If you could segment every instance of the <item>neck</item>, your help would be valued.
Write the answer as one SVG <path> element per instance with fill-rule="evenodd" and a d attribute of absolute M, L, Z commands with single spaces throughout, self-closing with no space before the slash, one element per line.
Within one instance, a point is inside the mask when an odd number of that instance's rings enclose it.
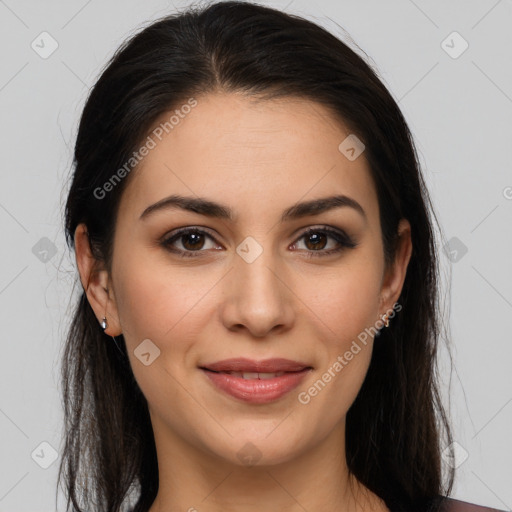
<path fill-rule="evenodd" d="M 263 510 L 271 512 L 330 512 L 388 511 L 383 502 L 349 474 L 344 451 L 344 423 L 319 444 L 312 447 L 292 459 L 273 465 L 249 465 L 237 464 L 192 446 L 167 431 L 164 436 L 162 426 L 155 417 L 154 430 L 158 456 L 159 474 L 159 489 L 158 494 L 149 512 L 167 512 L 173 510 L 192 512 L 259 512 Z"/>

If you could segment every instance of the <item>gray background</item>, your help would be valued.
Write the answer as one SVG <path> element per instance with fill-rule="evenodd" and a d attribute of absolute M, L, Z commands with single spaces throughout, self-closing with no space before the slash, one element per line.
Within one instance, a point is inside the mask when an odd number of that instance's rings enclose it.
<path fill-rule="evenodd" d="M 511 338 L 512 298 L 512 167 L 511 163 L 512 73 L 512 1 L 417 1 L 288 0 L 265 3 L 316 21 L 354 47 L 342 26 L 364 52 L 400 105 L 415 138 L 424 172 L 444 233 L 441 243 L 450 245 L 441 255 L 444 279 L 445 307 L 451 330 L 454 371 L 449 379 L 447 351 L 440 351 L 444 396 L 450 395 L 455 440 L 460 444 L 456 460 L 443 463 L 458 465 L 454 497 L 507 510 L 512 508 L 511 432 L 512 416 Z M 0 308 L 2 335 L 0 365 L 0 512 L 55 511 L 55 485 L 58 460 L 51 463 L 52 447 L 60 452 L 62 421 L 59 372 L 62 345 L 76 293 L 74 257 L 66 250 L 61 223 L 77 122 L 87 94 L 103 65 L 122 41 L 149 21 L 189 2 L 144 1 L 0 1 L 0 97 L 2 145 L 0 203 L 1 252 L 0 257 Z M 41 44 L 41 33 L 46 30 L 60 45 L 53 54 L 44 60 L 30 45 Z M 465 40 L 470 46 L 460 55 Z M 63 510 L 61 497 L 57 509 Z"/>

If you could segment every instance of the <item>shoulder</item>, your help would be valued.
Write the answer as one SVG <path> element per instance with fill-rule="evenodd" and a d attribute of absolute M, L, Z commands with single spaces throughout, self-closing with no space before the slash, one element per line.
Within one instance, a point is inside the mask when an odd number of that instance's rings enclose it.
<path fill-rule="evenodd" d="M 478 505 L 463 501 L 452 498 L 447 498 L 445 497 L 442 501 L 440 512 L 506 512 L 503 510 L 497 509 L 484 506 Z"/>

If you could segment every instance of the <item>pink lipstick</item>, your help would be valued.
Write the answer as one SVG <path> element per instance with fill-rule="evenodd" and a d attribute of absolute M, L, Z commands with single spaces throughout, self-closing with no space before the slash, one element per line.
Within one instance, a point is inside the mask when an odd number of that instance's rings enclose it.
<path fill-rule="evenodd" d="M 281 358 L 277 358 L 260 361 L 255 361 L 244 358 L 237 358 L 220 361 L 199 367 L 213 384 L 222 391 L 236 398 L 250 403 L 259 404 L 268 403 L 277 400 L 297 387 L 313 367 L 304 363 Z"/>

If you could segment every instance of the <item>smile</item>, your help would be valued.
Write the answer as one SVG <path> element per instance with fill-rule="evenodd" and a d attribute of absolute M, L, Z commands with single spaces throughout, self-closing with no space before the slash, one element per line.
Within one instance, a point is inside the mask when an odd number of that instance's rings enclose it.
<path fill-rule="evenodd" d="M 277 400 L 295 389 L 312 369 L 312 367 L 299 362 L 282 359 L 270 359 L 258 362 L 240 358 L 216 362 L 200 367 L 202 371 L 216 390 L 242 401 L 255 404 L 266 404 Z"/>

